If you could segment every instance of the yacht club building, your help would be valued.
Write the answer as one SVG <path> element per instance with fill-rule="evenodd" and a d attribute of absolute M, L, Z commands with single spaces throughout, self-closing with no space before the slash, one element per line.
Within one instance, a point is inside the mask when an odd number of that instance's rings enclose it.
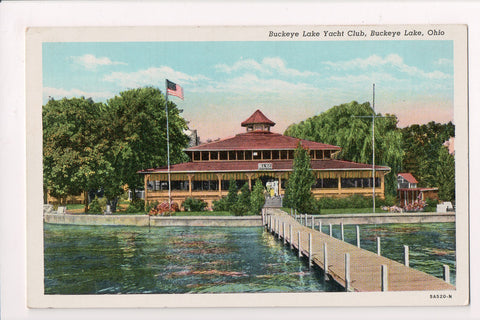
<path fill-rule="evenodd" d="M 356 194 L 372 197 L 372 165 L 335 159 L 342 147 L 322 143 L 299 139 L 272 132 L 271 128 L 276 124 L 267 117 L 258 109 L 240 125 L 247 131 L 228 138 L 191 147 L 185 150 L 191 161 L 170 166 L 172 201 L 181 204 L 188 196 L 204 200 L 211 207 L 213 201 L 227 195 L 230 179 L 235 180 L 240 188 L 246 182 L 251 189 L 257 178 L 265 185 L 273 186 L 275 195 L 283 196 L 293 166 L 294 152 L 299 143 L 310 152 L 311 166 L 317 182 L 311 187 L 314 197 L 344 197 Z M 144 175 L 145 187 L 145 201 L 168 201 L 168 167 L 161 167 L 139 171 Z M 390 171 L 389 167 L 375 165 L 375 191 L 377 196 L 384 198 L 384 175 Z"/>

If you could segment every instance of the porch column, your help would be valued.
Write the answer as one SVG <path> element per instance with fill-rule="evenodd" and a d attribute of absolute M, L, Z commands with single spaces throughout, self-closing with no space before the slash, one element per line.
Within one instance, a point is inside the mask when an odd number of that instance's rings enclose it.
<path fill-rule="evenodd" d="M 385 198 L 385 183 L 384 176 L 383 172 L 380 176 L 381 181 L 380 181 L 381 183 L 380 188 L 381 186 L 381 190 Z"/>
<path fill-rule="evenodd" d="M 279 195 L 281 195 L 282 187 L 281 188 L 282 180 L 281 175 L 278 175 L 278 185 L 279 183 L 278 191 Z"/>
<path fill-rule="evenodd" d="M 217 175 L 219 187 L 219 195 L 221 198 L 222 194 L 222 187 L 221 185 L 223 174 L 218 174 L 217 172 L 216 176 Z"/>
<path fill-rule="evenodd" d="M 194 175 L 188 175 L 189 187 L 189 194 L 191 198 L 192 195 L 192 179 Z"/>
<path fill-rule="evenodd" d="M 250 191 L 252 188 L 252 184 L 251 179 L 253 174 L 249 173 L 246 174 L 246 175 L 248 179 L 248 183 Z"/>
<path fill-rule="evenodd" d="M 337 180 L 338 185 L 337 186 L 338 193 L 340 196 L 342 192 L 341 183 L 341 177 L 340 173 L 338 173 Z"/>

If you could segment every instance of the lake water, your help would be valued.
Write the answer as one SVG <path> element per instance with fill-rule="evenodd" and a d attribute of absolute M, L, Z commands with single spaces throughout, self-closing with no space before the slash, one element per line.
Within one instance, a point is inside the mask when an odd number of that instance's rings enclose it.
<path fill-rule="evenodd" d="M 57 225 L 44 224 L 45 294 L 183 293 L 294 292 L 342 291 L 340 287 L 330 282 L 324 282 L 322 272 L 314 268 L 310 272 L 303 259 L 298 259 L 294 253 L 262 228 L 168 227 L 154 228 Z M 455 239 L 454 224 L 408 225 L 361 226 L 362 247 L 375 252 L 375 236 L 382 236 L 383 255 L 401 262 L 403 258 L 403 244 L 410 245 L 410 266 L 438 277 L 442 277 L 442 264 L 449 264 L 455 281 Z M 355 227 L 345 226 L 345 241 L 355 242 Z M 334 236 L 338 236 L 340 231 L 334 228 Z"/>

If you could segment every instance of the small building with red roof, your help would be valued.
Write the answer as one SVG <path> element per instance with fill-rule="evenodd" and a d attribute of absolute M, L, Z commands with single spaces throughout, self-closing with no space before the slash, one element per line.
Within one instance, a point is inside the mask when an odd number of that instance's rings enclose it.
<path fill-rule="evenodd" d="M 397 190 L 398 198 L 400 205 L 405 207 L 419 201 L 424 201 L 427 199 L 438 199 L 438 188 L 424 188 L 418 187 L 418 182 L 416 178 L 410 173 L 397 173 Z"/>
<path fill-rule="evenodd" d="M 317 182 L 311 187 L 314 197 L 343 197 L 356 194 L 372 197 L 373 181 L 372 176 L 373 170 L 372 165 L 341 160 L 336 158 L 342 147 L 282 135 L 271 131 L 275 123 L 266 117 L 260 110 L 256 110 L 251 116 L 240 124 L 246 128 L 246 132 L 224 139 L 191 147 L 185 150 L 191 161 L 170 165 L 170 172 L 166 166 L 139 171 L 144 175 L 145 187 L 145 201 L 168 201 L 168 177 L 170 173 L 171 200 L 180 204 L 188 197 L 200 198 L 211 206 L 213 201 L 227 195 L 230 179 L 235 180 L 240 188 L 246 182 L 251 188 L 257 178 L 265 185 L 275 186 L 275 195 L 283 196 L 288 179 L 292 171 L 295 148 L 300 144 L 310 152 L 311 166 Z M 377 196 L 384 198 L 384 175 L 391 171 L 387 166 L 375 166 L 375 191 Z"/>

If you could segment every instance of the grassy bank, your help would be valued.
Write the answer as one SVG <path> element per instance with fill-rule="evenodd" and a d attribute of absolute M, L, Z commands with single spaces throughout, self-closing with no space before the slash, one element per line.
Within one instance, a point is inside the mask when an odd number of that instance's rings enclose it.
<path fill-rule="evenodd" d="M 351 214 L 368 213 L 372 213 L 372 209 L 371 207 L 369 208 L 350 208 L 330 209 L 322 209 L 321 211 L 321 215 L 336 214 Z M 389 212 L 376 207 L 375 213 L 384 213 Z M 290 208 L 282 208 L 282 210 L 288 213 L 290 213 Z"/>

